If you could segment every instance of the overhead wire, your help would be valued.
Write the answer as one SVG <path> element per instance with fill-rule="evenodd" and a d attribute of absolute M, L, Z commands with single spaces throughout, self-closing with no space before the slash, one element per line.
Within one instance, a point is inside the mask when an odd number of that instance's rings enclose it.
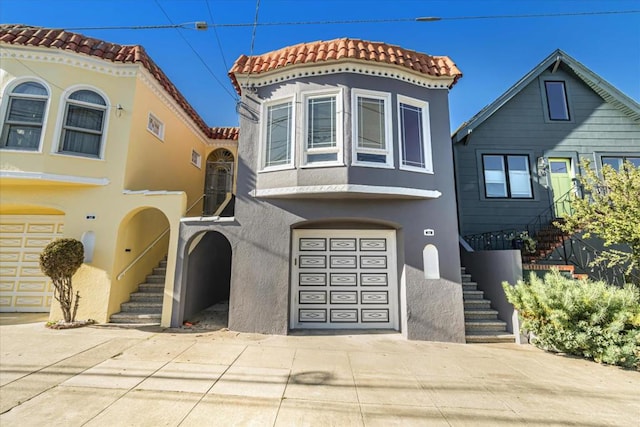
<path fill-rule="evenodd" d="M 229 70 L 222 46 L 217 30 L 215 26 L 215 22 L 213 16 L 213 14 L 211 10 L 209 0 L 205 0 L 205 1 L 210 19 L 211 19 L 212 25 L 217 42 L 223 62 L 223 63 L 225 67 L 225 71 L 229 71 Z"/>
<path fill-rule="evenodd" d="M 176 28 L 177 32 L 183 40 L 189 47 L 196 56 L 214 79 L 234 101 L 237 101 L 237 96 L 227 88 L 215 74 L 197 51 L 180 31 L 180 28 Z M 160 0 L 155 0 L 155 2 L 158 7 L 163 13 L 169 22 L 173 25 L 175 25 L 168 14 L 158 1 Z"/>
<path fill-rule="evenodd" d="M 622 11 L 571 12 L 563 13 L 550 13 L 510 15 L 491 15 L 469 16 L 445 17 L 426 17 L 371 19 L 351 20 L 298 21 L 280 22 L 257 22 L 257 21 L 246 23 L 215 23 L 213 22 L 207 26 L 216 28 L 250 27 L 265 26 L 284 26 L 317 25 L 356 24 L 374 24 L 408 22 L 427 22 L 469 20 L 508 19 L 539 18 L 568 17 L 639 14 L 640 10 L 626 10 Z M 92 30 L 115 30 L 128 29 L 132 30 L 155 29 L 169 29 L 173 28 L 182 29 L 195 29 L 196 22 L 189 22 L 187 23 L 166 25 L 138 26 L 96 27 L 76 27 L 64 28 L 69 31 Z"/>

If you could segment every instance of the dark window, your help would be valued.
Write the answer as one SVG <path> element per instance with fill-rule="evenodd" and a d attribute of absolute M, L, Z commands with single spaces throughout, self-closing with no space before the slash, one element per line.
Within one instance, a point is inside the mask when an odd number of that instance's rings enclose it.
<path fill-rule="evenodd" d="M 416 168 L 426 169 L 425 156 L 425 146 L 423 122 L 423 108 L 416 106 L 402 103 L 399 103 L 400 115 L 401 143 L 402 149 L 401 151 L 402 159 L 401 165 Z"/>
<path fill-rule="evenodd" d="M 550 120 L 568 121 L 570 118 L 565 87 L 565 83 L 561 81 L 545 81 L 545 86 L 548 109 L 549 117 Z"/>
<path fill-rule="evenodd" d="M 48 97 L 48 93 L 44 86 L 35 82 L 26 82 L 18 85 L 12 90 L 9 96 L 7 111 L 4 121 L 0 143 L 0 147 L 16 150 L 35 151 L 39 149 L 46 105 Z"/>
<path fill-rule="evenodd" d="M 532 189 L 529 170 L 529 158 L 525 155 L 498 155 L 482 155 L 485 189 L 485 196 L 488 198 L 532 198 Z"/>

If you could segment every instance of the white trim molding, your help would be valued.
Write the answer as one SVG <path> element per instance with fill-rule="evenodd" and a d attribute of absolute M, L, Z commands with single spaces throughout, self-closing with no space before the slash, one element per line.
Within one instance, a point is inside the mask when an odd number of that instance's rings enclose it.
<path fill-rule="evenodd" d="M 0 173 L 0 178 L 5 179 L 16 179 L 28 181 L 28 180 L 47 181 L 60 183 L 84 185 L 95 186 L 104 186 L 109 184 L 110 180 L 107 178 L 101 178 L 85 177 L 69 175 L 50 174 L 46 173 L 38 172 L 12 171 L 2 170 Z"/>
<path fill-rule="evenodd" d="M 321 197 L 328 198 L 359 198 L 369 198 L 384 198 L 415 199 L 432 199 L 439 198 L 442 194 L 440 191 L 401 187 L 375 186 L 370 185 L 348 184 L 337 184 L 335 185 L 301 186 L 291 187 L 286 187 L 252 190 L 249 194 L 254 197 L 259 198 L 299 198 L 310 197 L 317 198 Z"/>

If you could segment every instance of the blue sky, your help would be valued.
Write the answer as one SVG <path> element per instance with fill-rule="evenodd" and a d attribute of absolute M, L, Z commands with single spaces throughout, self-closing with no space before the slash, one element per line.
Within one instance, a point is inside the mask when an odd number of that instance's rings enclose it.
<path fill-rule="evenodd" d="M 383 42 L 434 55 L 448 55 L 465 74 L 449 95 L 452 131 L 501 94 L 555 49 L 559 47 L 638 102 L 640 98 L 640 14 L 636 14 L 505 19 L 463 19 L 434 22 L 404 22 L 278 26 L 259 26 L 256 30 L 253 53 L 258 54 L 303 42 L 348 37 Z M 232 87 L 226 73 L 239 55 L 250 53 L 253 28 L 247 26 L 210 28 L 206 31 L 191 29 L 119 30 L 77 30 L 83 34 L 119 44 L 141 44 L 210 126 L 234 126 L 238 124 Z M 259 23 L 398 19 L 431 16 L 446 18 L 498 15 L 547 14 L 608 11 L 640 10 L 640 1 L 636 0 L 499 0 L 421 0 L 261 0 L 258 15 Z M 219 24 L 253 23 L 256 12 L 256 0 L 1 0 L 0 22 L 61 28 L 164 25 L 201 21 Z M 193 51 L 179 33 L 193 46 Z"/>

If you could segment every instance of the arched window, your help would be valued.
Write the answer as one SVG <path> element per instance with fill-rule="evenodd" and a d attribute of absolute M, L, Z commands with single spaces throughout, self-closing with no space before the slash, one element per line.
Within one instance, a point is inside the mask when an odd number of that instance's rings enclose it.
<path fill-rule="evenodd" d="M 42 84 L 35 82 L 25 82 L 18 85 L 10 92 L 0 140 L 0 147 L 8 149 L 18 150 L 35 151 L 39 150 L 43 125 L 48 97 L 49 95 L 47 90 Z"/>
<path fill-rule="evenodd" d="M 83 89 L 75 91 L 69 95 L 66 101 L 65 112 L 60 145 L 59 152 L 77 154 L 92 157 L 100 157 L 104 129 L 105 115 L 107 107 L 107 103 L 103 97 L 95 92 Z"/>

